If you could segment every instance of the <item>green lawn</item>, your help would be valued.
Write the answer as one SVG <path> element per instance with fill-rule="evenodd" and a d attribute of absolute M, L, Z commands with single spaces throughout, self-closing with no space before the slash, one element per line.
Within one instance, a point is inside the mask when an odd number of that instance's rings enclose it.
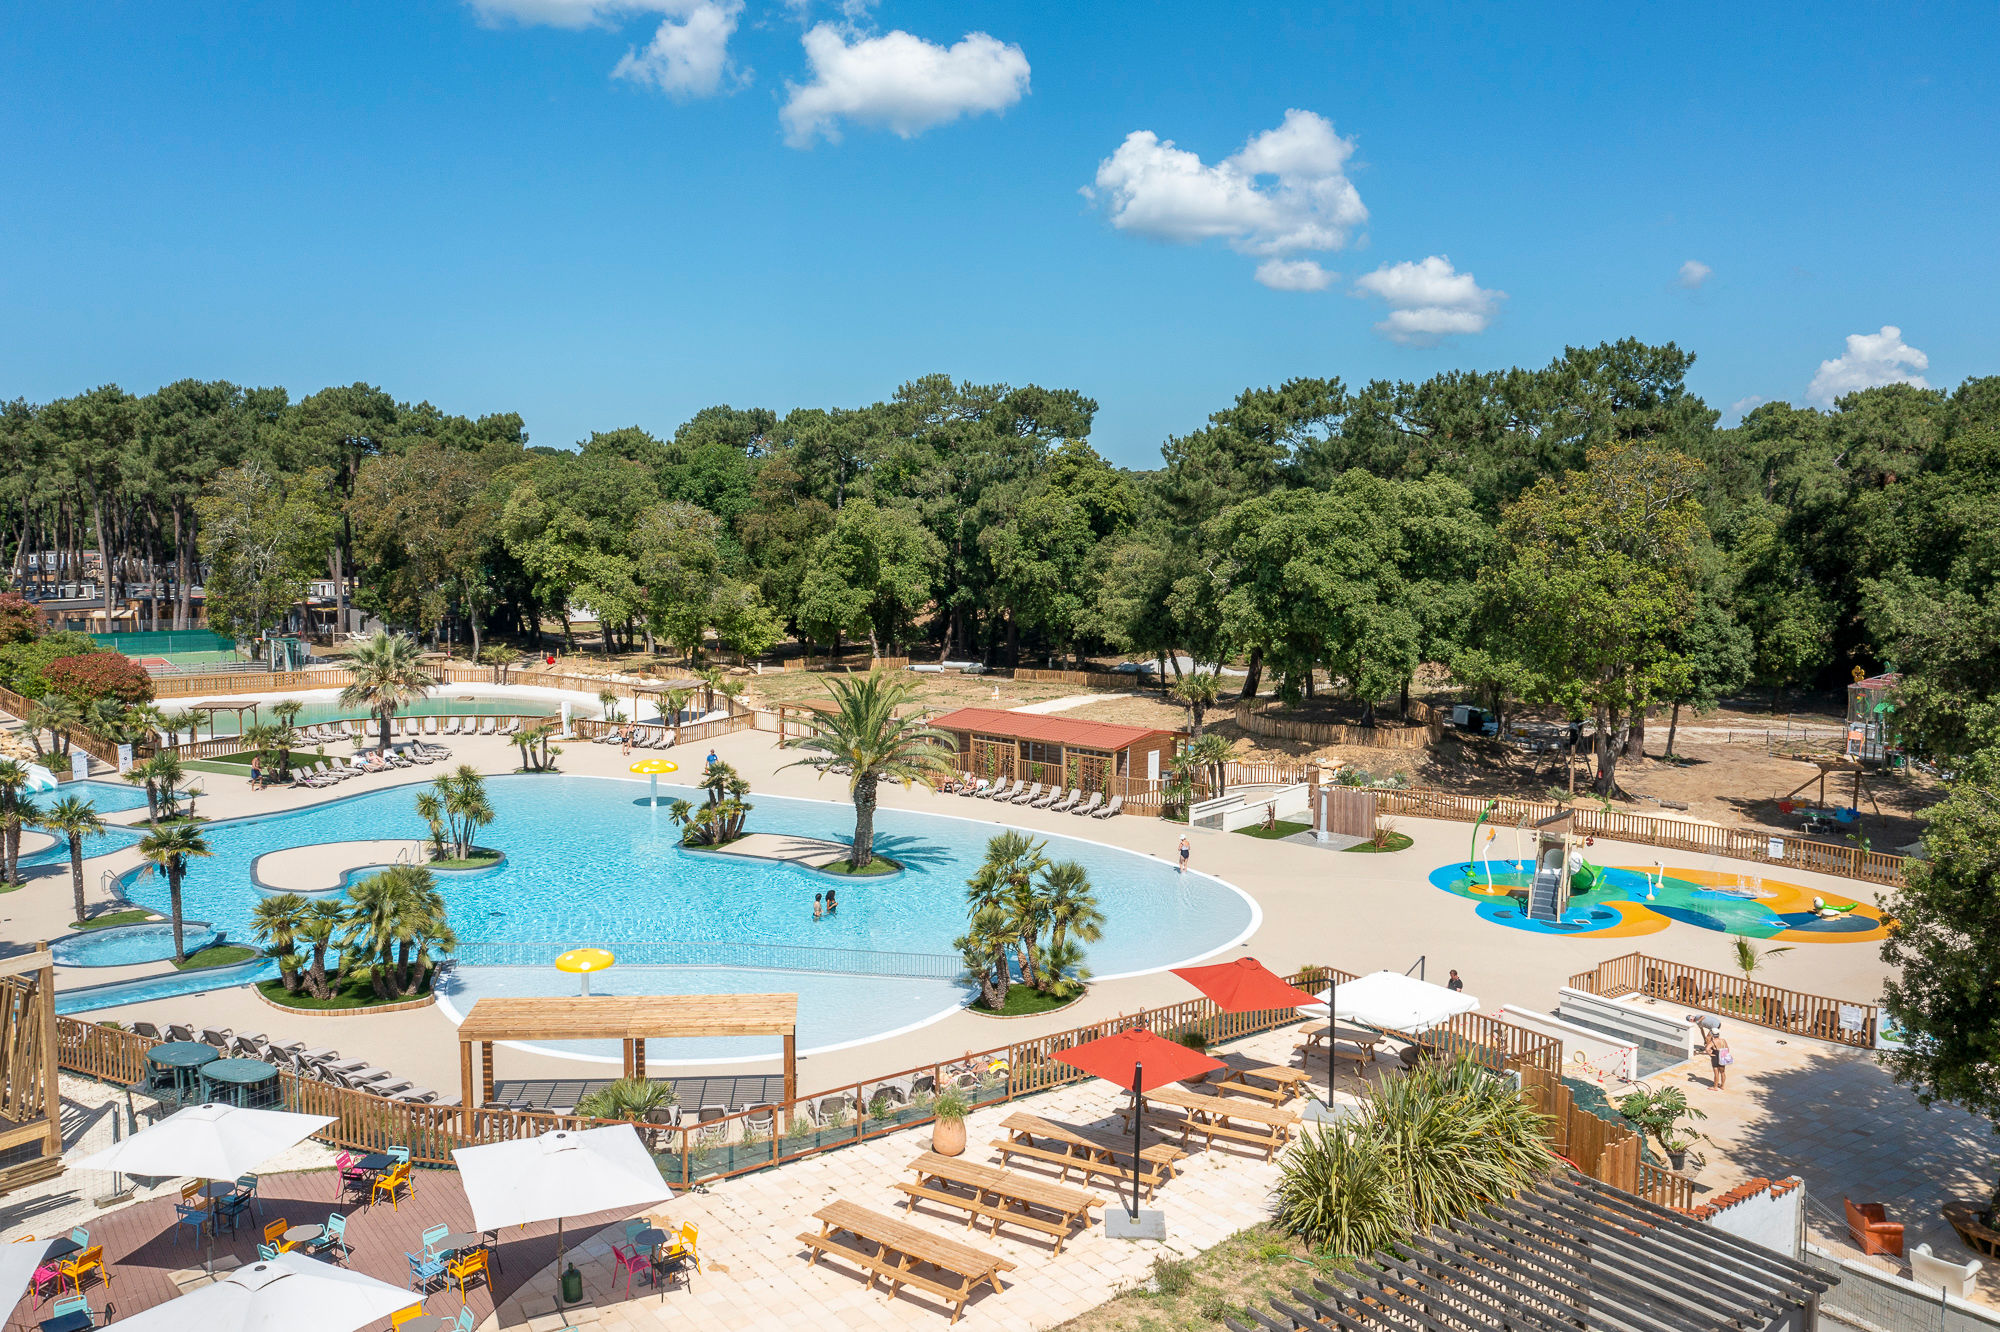
<path fill-rule="evenodd" d="M 1279 839 L 1310 830 L 1310 824 L 1284 820 L 1278 820 L 1273 828 L 1267 828 L 1260 824 L 1234 830 L 1238 833 L 1264 839 Z"/>
<path fill-rule="evenodd" d="M 185 971 L 207 969 L 248 961 L 260 955 L 258 949 L 243 945 L 223 944 L 206 948 L 189 955 L 185 962 L 175 964 L 176 969 Z"/>
<path fill-rule="evenodd" d="M 1411 837 L 1399 832 L 1393 832 L 1388 835 L 1386 845 L 1378 846 L 1371 842 L 1364 842 L 1344 849 L 1351 852 L 1364 853 L 1373 853 L 1394 852 L 1406 849 L 1413 844 Z"/>
<path fill-rule="evenodd" d="M 115 926 L 143 923 L 153 919 L 155 913 L 141 909 L 131 909 L 98 916 L 82 922 L 74 922 L 68 927 L 73 930 L 86 931 Z"/>
<path fill-rule="evenodd" d="M 287 993 L 280 978 L 257 983 L 259 992 L 276 1004 L 306 1010 L 348 1010 L 405 1003 L 427 996 L 430 992 L 428 984 L 416 994 L 386 999 L 376 998 L 370 983 L 351 976 L 335 990 L 331 998 L 323 1000 L 312 997 L 302 989 L 297 993 Z"/>
<path fill-rule="evenodd" d="M 441 858 L 425 862 L 427 867 L 446 870 L 462 870 L 484 868 L 497 864 L 504 858 L 501 852 L 475 848 L 475 854 L 467 858 Z"/>
<path fill-rule="evenodd" d="M 1024 1016 L 1055 1011 L 1068 1007 L 1081 997 L 1081 992 L 1066 998 L 1059 998 L 1034 991 L 1025 985 L 1015 984 L 1009 987 L 1006 999 L 997 1015 L 1009 1017 Z M 975 1000 L 971 1007 L 972 1011 L 989 1014 L 995 1011 L 985 1006 L 982 1000 Z"/>
<path fill-rule="evenodd" d="M 867 865 L 858 869 L 851 868 L 848 861 L 843 858 L 820 868 L 825 873 L 853 877 L 863 877 L 878 876 L 893 873 L 902 868 L 898 863 L 878 856 Z"/>

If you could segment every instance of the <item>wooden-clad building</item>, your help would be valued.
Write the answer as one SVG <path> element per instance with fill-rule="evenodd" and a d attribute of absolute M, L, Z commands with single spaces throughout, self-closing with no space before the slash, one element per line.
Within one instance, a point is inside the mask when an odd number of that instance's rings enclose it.
<path fill-rule="evenodd" d="M 930 725 L 955 737 L 960 770 L 975 777 L 1016 779 L 1090 791 L 1125 792 L 1129 782 L 1157 782 L 1164 778 L 1181 736 L 1175 731 L 1079 720 L 1053 715 L 984 708 L 960 708 L 932 719 Z"/>

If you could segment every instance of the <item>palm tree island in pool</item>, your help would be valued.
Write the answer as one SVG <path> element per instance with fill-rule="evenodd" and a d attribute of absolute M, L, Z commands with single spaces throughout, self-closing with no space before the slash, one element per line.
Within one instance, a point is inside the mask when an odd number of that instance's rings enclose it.
<path fill-rule="evenodd" d="M 857 818 L 848 864 L 850 871 L 862 872 L 874 863 L 873 840 L 878 788 L 883 779 L 929 787 L 953 769 L 955 750 L 948 735 L 913 717 L 898 717 L 896 709 L 915 693 L 914 684 L 886 683 L 878 670 L 860 677 L 829 680 L 835 711 L 807 715 L 813 733 L 787 741 L 787 746 L 815 752 L 794 764 L 847 775 Z"/>

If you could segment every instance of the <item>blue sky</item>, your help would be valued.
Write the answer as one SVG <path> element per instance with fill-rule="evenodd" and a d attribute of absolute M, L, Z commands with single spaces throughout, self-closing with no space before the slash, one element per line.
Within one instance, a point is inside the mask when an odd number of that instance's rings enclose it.
<path fill-rule="evenodd" d="M 2000 369 L 2000 102 L 1993 6 L 1658 7 L 1636 16 L 1588 6 L 830 4 L 805 0 L 407 0 L 383 4 L 9 5 L 8 78 L 0 84 L 0 395 L 41 400 L 113 380 L 136 392 L 188 374 L 306 390 L 356 379 L 457 412 L 522 411 L 538 444 L 636 422 L 663 435 L 703 405 L 858 405 L 921 373 L 1078 388 L 1100 401 L 1096 443 L 1116 462 L 1151 467 L 1165 434 L 1191 429 L 1243 387 L 1305 374 L 1418 379 L 1445 368 L 1543 364 L 1564 346 L 1632 335 L 1695 349 L 1694 385 L 1717 408 L 1915 374 L 1940 387 Z"/>

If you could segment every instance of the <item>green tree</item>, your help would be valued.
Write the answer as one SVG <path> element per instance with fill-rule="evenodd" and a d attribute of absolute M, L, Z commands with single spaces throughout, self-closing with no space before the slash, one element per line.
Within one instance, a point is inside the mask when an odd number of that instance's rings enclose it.
<path fill-rule="evenodd" d="M 1023 832 L 1010 829 L 990 839 L 982 865 L 967 882 L 967 903 L 973 915 L 990 908 L 1003 912 L 1006 923 L 1005 931 L 1017 950 L 1021 981 L 1038 992 L 1045 989 L 1045 979 L 1037 961 L 1041 933 L 1047 926 L 1046 901 L 1036 876 L 1049 868 L 1045 841 L 1036 841 Z"/>
<path fill-rule="evenodd" d="M 204 583 L 206 615 L 212 628 L 253 640 L 265 630 L 281 624 L 306 593 L 307 585 L 325 558 L 334 534 L 335 520 L 326 503 L 329 473 L 314 469 L 295 477 L 281 478 L 255 463 L 218 472 L 195 503 L 202 558 L 208 570 Z"/>
<path fill-rule="evenodd" d="M 483 776 L 471 764 L 461 764 L 452 772 L 435 779 L 432 789 L 440 803 L 448 840 L 455 859 L 466 859 L 471 856 L 479 830 L 491 824 L 496 815 L 486 791 Z"/>
<path fill-rule="evenodd" d="M 83 866 L 83 844 L 85 839 L 101 834 L 105 826 L 93 802 L 77 796 L 61 796 L 35 819 L 37 826 L 65 839 L 71 867 L 74 921 L 84 922 L 86 911 Z"/>
<path fill-rule="evenodd" d="M 148 863 L 148 872 L 162 873 L 168 882 L 175 963 L 186 962 L 184 944 L 184 919 L 182 889 L 190 860 L 209 856 L 213 853 L 197 825 L 183 822 L 157 826 L 138 843 L 137 851 Z"/>
<path fill-rule="evenodd" d="M 1074 860 L 1050 864 L 1043 872 L 1042 890 L 1044 898 L 1044 909 L 1050 930 L 1049 952 L 1052 956 L 1068 942 L 1094 943 L 1101 940 L 1106 919 L 1083 866 Z"/>
<path fill-rule="evenodd" d="M 908 512 L 857 499 L 840 510 L 832 528 L 816 546 L 806 568 L 800 591 L 799 620 L 816 635 L 836 644 L 841 633 L 866 634 L 875 657 L 902 640 L 914 615 L 932 599 L 932 579 L 944 555 L 939 542 Z"/>
<path fill-rule="evenodd" d="M 999 1012 L 1004 1008 L 1011 983 L 1008 969 L 1010 952 L 1016 941 L 1008 913 L 997 904 L 977 907 L 971 914 L 967 932 L 954 940 L 953 946 L 960 954 L 967 971 L 980 987 L 982 1001 L 989 1011 Z"/>
<path fill-rule="evenodd" d="M 1196 669 L 1175 680 L 1168 688 L 1169 696 L 1188 710 L 1191 743 L 1202 740 L 1206 713 L 1216 702 L 1221 692 L 1221 680 L 1217 671 Z"/>
<path fill-rule="evenodd" d="M 421 653 L 414 639 L 380 630 L 368 640 L 356 646 L 344 663 L 352 678 L 338 698 L 342 707 L 365 709 L 379 721 L 379 751 L 389 748 L 389 724 L 399 711 L 427 696 L 438 682 L 422 665 Z"/>
<path fill-rule="evenodd" d="M 253 936 L 279 963 L 281 980 L 287 993 L 296 993 L 300 985 L 299 969 L 301 965 L 297 947 L 308 910 L 308 900 L 298 893 L 281 893 L 262 896 L 252 909 Z"/>
<path fill-rule="evenodd" d="M 456 950 L 457 940 L 448 920 L 443 898 L 430 871 L 420 866 L 396 865 L 368 877 L 350 888 L 343 949 L 368 959 L 371 983 L 377 997 L 387 999 L 421 992 L 434 964 L 432 952 L 447 956 Z"/>
<path fill-rule="evenodd" d="M 950 735 L 909 716 L 897 716 L 897 708 L 914 695 L 914 684 L 886 682 L 879 670 L 862 675 L 828 680 L 834 711 L 806 714 L 810 733 L 787 741 L 787 746 L 811 751 L 811 756 L 787 766 L 811 766 L 823 774 L 835 770 L 846 774 L 857 817 L 849 864 L 856 871 L 873 864 L 874 819 L 880 782 L 885 780 L 931 787 L 952 769 L 955 754 Z"/>
<path fill-rule="evenodd" d="M 343 938 L 347 922 L 347 908 L 337 901 L 314 900 L 307 908 L 297 927 L 297 939 L 309 949 L 304 985 L 311 996 L 322 1000 L 331 998 L 335 985 L 348 968 L 348 956 L 343 950 L 336 975 L 330 978 L 327 971 L 327 954 Z"/>

